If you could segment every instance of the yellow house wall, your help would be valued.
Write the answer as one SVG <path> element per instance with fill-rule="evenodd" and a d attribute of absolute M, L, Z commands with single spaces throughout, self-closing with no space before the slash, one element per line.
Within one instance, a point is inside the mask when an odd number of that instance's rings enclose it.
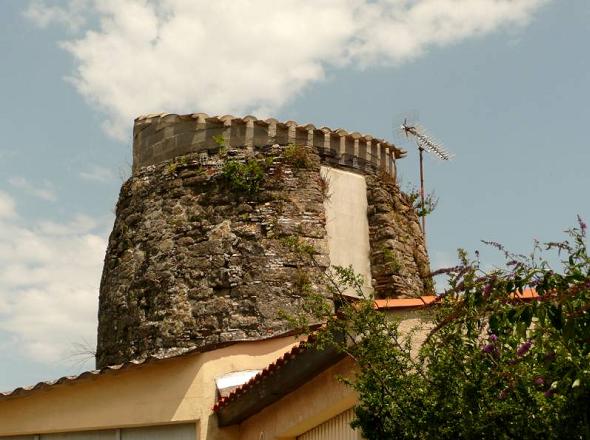
<path fill-rule="evenodd" d="M 253 440 L 292 439 L 353 406 L 357 400 L 356 393 L 337 379 L 336 376 L 349 376 L 354 373 L 354 364 L 352 360 L 346 359 L 323 372 L 312 380 L 265 409 L 243 422 L 240 427 L 240 440 Z"/>
<path fill-rule="evenodd" d="M 29 395 L 0 400 L 0 436 L 36 434 L 191 422 L 198 423 L 198 438 L 204 440 L 266 440 L 276 439 L 290 440 L 350 408 L 356 403 L 357 397 L 354 391 L 335 378 L 354 374 L 355 364 L 349 359 L 345 359 L 237 426 L 219 429 L 212 409 L 216 399 L 214 379 L 233 371 L 264 368 L 289 349 L 296 341 L 292 336 L 265 341 L 240 343 L 206 353 L 189 355 L 80 380 L 33 392 Z M 405 334 L 421 324 L 424 310 L 391 310 L 388 315 L 401 321 L 400 330 Z M 415 348 L 423 341 L 429 328 L 425 327 L 415 333 Z"/>
<path fill-rule="evenodd" d="M 219 430 L 211 410 L 216 399 L 214 378 L 236 370 L 262 369 L 290 348 L 296 342 L 292 336 L 264 341 L 240 343 L 210 352 L 182 357 L 79 380 L 73 383 L 58 385 L 46 390 L 36 391 L 27 396 L 0 400 L 0 436 L 33 434 L 115 428 L 185 422 L 194 422 L 199 424 L 197 431 L 200 439 L 215 440 L 220 439 L 229 440 L 238 439 L 237 427 Z"/>

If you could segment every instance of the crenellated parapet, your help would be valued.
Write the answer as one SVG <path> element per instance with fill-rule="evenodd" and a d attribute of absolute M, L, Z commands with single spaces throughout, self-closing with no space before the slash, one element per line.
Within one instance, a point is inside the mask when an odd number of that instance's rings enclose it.
<path fill-rule="evenodd" d="M 405 156 L 406 152 L 389 142 L 356 132 L 349 132 L 343 129 L 317 128 L 311 124 L 302 125 L 293 121 L 281 122 L 275 119 L 262 120 L 250 115 L 240 118 L 229 115 L 223 116 L 210 116 L 204 113 L 194 113 L 185 115 L 167 114 L 143 115 L 135 120 L 133 139 L 133 167 L 134 173 L 142 167 L 159 163 L 188 153 L 214 152 L 223 145 L 229 148 L 239 148 L 254 149 L 276 144 L 281 145 L 295 144 L 313 147 L 321 157 L 322 162 L 340 166 L 359 169 L 368 172 L 383 170 L 395 176 L 395 160 Z"/>

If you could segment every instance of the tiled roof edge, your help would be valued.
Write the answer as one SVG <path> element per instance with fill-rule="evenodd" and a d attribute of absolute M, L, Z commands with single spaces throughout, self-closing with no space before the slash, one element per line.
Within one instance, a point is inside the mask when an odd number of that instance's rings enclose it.
<path fill-rule="evenodd" d="M 181 349 L 170 350 L 157 355 L 153 355 L 119 364 L 107 366 L 101 369 L 85 371 L 77 375 L 64 376 L 58 379 L 54 380 L 41 381 L 34 385 L 21 387 L 16 388 L 10 391 L 0 392 L 0 400 L 8 398 L 22 396 L 38 390 L 47 389 L 65 383 L 71 383 L 88 378 L 102 375 L 155 363 L 161 361 L 169 360 L 209 351 L 241 343 L 247 343 L 258 342 L 296 335 L 296 331 L 290 330 L 278 334 L 263 338 L 253 340 L 249 339 L 237 340 L 203 346 L 185 348 Z"/>
<path fill-rule="evenodd" d="M 294 346 L 292 348 L 270 364 L 250 380 L 234 390 L 227 397 L 220 397 L 215 404 L 213 408 L 213 412 L 217 412 L 256 385 L 264 380 L 268 377 L 276 373 L 287 363 L 294 359 L 307 348 L 307 344 L 313 341 L 314 337 L 315 336 L 311 335 L 305 340 L 303 340 Z"/>

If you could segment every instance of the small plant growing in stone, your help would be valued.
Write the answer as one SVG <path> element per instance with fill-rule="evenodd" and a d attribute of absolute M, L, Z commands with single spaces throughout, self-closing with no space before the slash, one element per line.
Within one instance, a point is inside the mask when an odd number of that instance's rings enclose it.
<path fill-rule="evenodd" d="M 310 275 L 308 271 L 300 267 L 296 270 L 293 281 L 294 286 L 299 293 L 303 295 L 310 295 L 312 287 L 312 283 Z"/>
<path fill-rule="evenodd" d="M 386 264 L 389 268 L 394 274 L 399 274 L 403 269 L 403 265 L 398 259 L 392 250 L 384 246 L 381 250 L 382 250 L 384 260 Z"/>
<path fill-rule="evenodd" d="M 331 197 L 330 186 L 330 178 L 326 175 L 320 173 L 319 180 L 319 186 L 322 197 L 324 201 L 329 201 Z"/>
<path fill-rule="evenodd" d="M 305 146 L 293 144 L 289 144 L 285 149 L 283 154 L 285 159 L 287 163 L 291 164 L 295 168 L 302 169 L 306 168 L 310 168 L 313 164 L 310 150 Z"/>
<path fill-rule="evenodd" d="M 429 192 L 424 199 L 424 203 L 422 203 L 420 196 L 420 192 L 417 188 L 413 187 L 404 193 L 408 196 L 410 202 L 416 213 L 419 217 L 423 217 L 431 214 L 435 210 L 438 205 L 439 199 L 436 195 L 434 191 Z"/>
<path fill-rule="evenodd" d="M 166 168 L 166 174 L 170 174 L 168 175 L 175 174 L 178 170 L 178 168 L 182 167 L 186 167 L 190 164 L 190 159 L 189 155 L 183 155 L 177 157 L 173 160 L 169 162 Z"/>
<path fill-rule="evenodd" d="M 176 162 L 172 161 L 167 165 L 166 170 L 166 174 L 170 175 L 174 174 L 177 170 L 178 165 Z"/>
<path fill-rule="evenodd" d="M 187 166 L 189 162 L 189 157 L 188 155 L 184 155 L 182 156 L 178 156 L 175 160 L 175 162 L 179 165 L 183 166 Z"/>
<path fill-rule="evenodd" d="M 228 152 L 228 146 L 226 145 L 224 137 L 221 135 L 216 135 L 212 136 L 213 141 L 219 146 L 218 155 L 221 157 L 226 157 Z"/>
<path fill-rule="evenodd" d="M 222 175 L 225 181 L 232 190 L 238 193 L 253 194 L 257 193 L 260 189 L 265 177 L 266 163 L 258 161 L 254 159 L 249 159 L 245 162 L 234 160 L 230 160 L 224 163 L 222 170 Z"/>

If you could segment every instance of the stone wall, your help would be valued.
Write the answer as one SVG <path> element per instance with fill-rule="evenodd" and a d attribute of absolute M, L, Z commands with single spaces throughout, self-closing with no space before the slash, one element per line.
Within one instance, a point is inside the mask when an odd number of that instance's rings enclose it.
<path fill-rule="evenodd" d="M 371 250 L 371 269 L 375 295 L 380 298 L 393 297 L 403 298 L 416 296 L 416 294 L 431 294 L 433 290 L 428 257 L 418 217 L 409 199 L 399 188 L 395 181 L 386 174 L 366 175 L 369 230 L 369 235 Z"/>
<path fill-rule="evenodd" d="M 252 154 L 242 150 L 228 151 L 228 158 L 188 156 L 139 170 L 123 185 L 117 207 L 117 218 L 110 238 L 101 282 L 97 355 L 98 367 L 177 348 L 210 345 L 236 340 L 265 338 L 288 329 L 286 323 L 279 315 L 279 310 L 293 311 L 300 300 L 297 284 L 299 259 L 284 243 L 284 237 L 295 235 L 313 244 L 318 251 L 317 260 L 324 266 L 328 265 L 319 159 L 316 154 L 310 154 L 311 162 L 306 168 L 297 169 L 280 157 L 283 147 L 274 146 Z M 228 160 L 241 161 L 249 154 L 257 160 L 267 162 L 266 177 L 258 194 L 239 194 L 227 186 L 219 165 Z"/>

